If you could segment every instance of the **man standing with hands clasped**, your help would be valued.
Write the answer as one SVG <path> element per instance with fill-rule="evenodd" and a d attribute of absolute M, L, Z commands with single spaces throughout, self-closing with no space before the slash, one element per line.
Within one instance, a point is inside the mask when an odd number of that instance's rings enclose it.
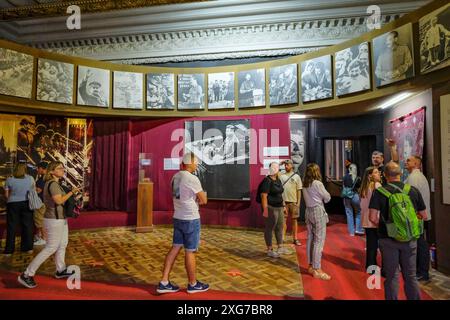
<path fill-rule="evenodd" d="M 182 247 L 185 249 L 185 264 L 189 282 L 187 289 L 187 293 L 194 293 L 208 291 L 209 285 L 201 282 L 196 279 L 196 260 L 195 253 L 198 249 L 200 240 L 200 224 L 199 205 L 205 205 L 207 202 L 207 196 L 205 191 L 203 191 L 200 181 L 193 173 L 197 168 L 198 164 L 198 158 L 192 153 L 188 153 L 184 155 L 182 162 L 182 170 L 175 175 L 172 180 L 172 194 L 174 206 L 173 227 L 173 245 L 166 257 L 164 267 L 162 278 L 157 288 L 157 293 L 166 293 L 177 292 L 180 288 L 169 281 L 169 276 L 174 263 Z"/>
<path fill-rule="evenodd" d="M 280 176 L 280 179 L 284 187 L 283 198 L 286 206 L 286 210 L 284 212 L 283 241 L 286 237 L 287 224 L 287 220 L 288 216 L 291 216 L 292 222 L 292 229 L 293 243 L 298 246 L 302 244 L 300 242 L 297 238 L 297 232 L 299 213 L 300 204 L 301 200 L 301 196 L 302 182 L 300 177 L 293 169 L 293 164 L 292 160 L 288 159 L 281 163 L 285 165 L 285 173 Z"/>

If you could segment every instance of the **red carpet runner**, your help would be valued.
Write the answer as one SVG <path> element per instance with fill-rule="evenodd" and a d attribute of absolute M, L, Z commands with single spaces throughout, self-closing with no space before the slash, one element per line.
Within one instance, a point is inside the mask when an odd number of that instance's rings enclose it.
<path fill-rule="evenodd" d="M 296 248 L 300 264 L 305 295 L 305 299 L 322 300 L 326 299 L 339 300 L 384 300 L 383 280 L 380 289 L 369 290 L 366 285 L 368 275 L 364 271 L 364 250 L 365 244 L 364 237 L 350 237 L 347 233 L 346 225 L 341 222 L 331 221 L 327 229 L 327 238 L 323 255 L 323 270 L 332 276 L 332 281 L 326 281 L 315 279 L 307 273 L 306 248 L 306 231 L 303 225 L 299 234 L 302 245 Z M 44 276 L 36 276 L 38 287 L 34 289 L 24 289 L 16 283 L 18 274 L 4 271 L 0 271 L 0 300 L 10 299 L 15 300 L 25 299 L 42 300 L 61 299 L 66 300 L 75 299 L 129 299 L 133 300 L 156 299 L 173 300 L 196 299 L 213 299 L 220 300 L 235 299 L 239 300 L 254 299 L 287 299 L 282 297 L 264 295 L 244 294 L 211 290 L 207 292 L 190 295 L 186 293 L 185 289 L 175 294 L 157 295 L 155 285 L 144 286 L 140 285 L 130 285 L 82 281 L 81 290 L 68 290 L 65 280 L 59 280 Z M 401 283 L 399 298 L 405 299 L 403 292 L 403 283 Z M 422 291 L 422 299 L 431 300 L 430 296 Z"/>

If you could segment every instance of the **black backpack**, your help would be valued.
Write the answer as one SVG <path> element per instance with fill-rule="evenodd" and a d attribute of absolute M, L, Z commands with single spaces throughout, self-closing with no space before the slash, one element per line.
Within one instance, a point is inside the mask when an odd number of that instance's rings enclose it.
<path fill-rule="evenodd" d="M 262 190 L 262 186 L 266 178 L 267 180 L 268 176 L 267 176 L 259 183 L 256 196 L 256 201 L 257 203 L 261 203 L 262 201 L 261 196 Z M 272 183 L 272 179 L 270 179 L 270 183 Z"/>
<path fill-rule="evenodd" d="M 80 211 L 82 207 L 82 201 L 80 198 L 76 198 L 75 195 L 70 196 L 63 205 L 63 209 L 65 218 L 76 218 L 80 215 Z M 59 184 L 62 189 L 67 193 L 71 191 L 67 186 L 60 184 Z M 48 192 L 51 197 L 50 189 L 50 186 L 53 182 L 53 181 L 49 183 L 48 188 Z"/>

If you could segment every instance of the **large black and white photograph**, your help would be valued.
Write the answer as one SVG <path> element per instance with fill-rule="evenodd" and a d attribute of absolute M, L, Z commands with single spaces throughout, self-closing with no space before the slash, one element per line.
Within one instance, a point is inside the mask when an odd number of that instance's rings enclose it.
<path fill-rule="evenodd" d="M 208 74 L 208 109 L 219 109 L 234 108 L 235 104 L 234 89 L 234 72 L 226 72 L 224 73 L 216 73 Z"/>
<path fill-rule="evenodd" d="M 39 59 L 38 64 L 37 91 L 37 100 L 61 103 L 72 104 L 73 100 L 73 89 L 74 69 L 74 65 L 57 61 L 45 59 Z"/>
<path fill-rule="evenodd" d="M 83 66 L 78 66 L 78 81 L 77 104 L 80 105 L 92 106 L 101 107 L 109 107 L 110 85 L 110 71 L 108 70 Z"/>
<path fill-rule="evenodd" d="M 242 71 L 238 73 L 238 100 L 239 108 L 256 107 L 265 106 L 265 69 L 256 69 L 254 70 L 250 70 Z"/>
<path fill-rule="evenodd" d="M 175 105 L 175 98 L 174 100 L 175 88 L 174 83 L 175 75 L 170 73 L 148 73 L 147 76 L 147 109 L 174 109 Z"/>
<path fill-rule="evenodd" d="M 308 120 L 292 119 L 290 121 L 290 135 L 291 141 L 290 145 L 291 157 L 294 167 L 294 171 L 303 177 L 306 169 L 306 165 L 308 162 L 307 155 L 306 151 L 308 147 L 307 145 L 308 137 Z"/>
<path fill-rule="evenodd" d="M 141 73 L 124 72 L 114 71 L 113 104 L 113 108 L 138 109 L 142 109 L 143 105 L 143 74 Z"/>
<path fill-rule="evenodd" d="M 375 74 L 376 86 L 378 87 L 386 85 L 410 78 L 414 76 L 413 45 L 412 28 L 412 24 L 407 24 L 373 39 L 373 49 L 374 51 L 373 58 L 375 70 Z"/>
<path fill-rule="evenodd" d="M 178 109 L 205 109 L 205 74 L 179 74 L 178 77 Z"/>
<path fill-rule="evenodd" d="M 294 104 L 298 103 L 297 64 L 290 64 L 277 67 L 270 68 L 269 78 L 269 87 L 270 105 L 272 106 L 277 105 Z"/>
<path fill-rule="evenodd" d="M 367 41 L 362 43 L 335 53 L 335 81 L 336 95 L 339 96 L 368 90 L 371 88 L 370 73 L 370 67 L 369 44 Z"/>
<path fill-rule="evenodd" d="M 331 55 L 324 56 L 308 60 L 301 63 L 301 76 L 302 98 L 302 102 L 307 102 L 330 98 L 333 96 L 332 85 L 332 70 Z"/>
<path fill-rule="evenodd" d="M 450 65 L 450 3 L 425 16 L 419 20 L 420 59 L 421 69 L 421 73 L 423 74 L 444 68 Z"/>
<path fill-rule="evenodd" d="M 198 168 L 195 173 L 199 178 L 205 191 L 210 199 L 222 199 L 245 200 L 250 199 L 250 162 L 249 120 L 209 120 L 205 121 L 185 121 L 185 148 L 184 152 L 192 152 L 200 159 Z M 199 135 L 200 139 L 194 140 Z"/>
<path fill-rule="evenodd" d="M 0 48 L 0 94 L 25 98 L 31 98 L 32 90 L 33 64 L 33 56 L 19 52 L 3 48 Z"/>

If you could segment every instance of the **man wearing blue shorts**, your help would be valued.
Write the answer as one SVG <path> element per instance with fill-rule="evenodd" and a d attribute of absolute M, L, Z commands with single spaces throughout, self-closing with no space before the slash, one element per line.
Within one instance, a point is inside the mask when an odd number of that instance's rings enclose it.
<path fill-rule="evenodd" d="M 199 205 L 205 205 L 207 202 L 206 192 L 204 192 L 199 179 L 193 173 L 197 168 L 198 164 L 198 160 L 193 153 L 188 153 L 183 157 L 182 166 L 182 170 L 175 174 L 171 182 L 174 207 L 173 225 L 174 229 L 173 236 L 173 245 L 166 257 L 164 267 L 162 279 L 159 284 L 157 290 L 158 293 L 164 293 L 177 292 L 180 288 L 169 281 L 169 276 L 175 261 L 182 247 L 185 249 L 185 265 L 189 281 L 187 289 L 187 293 L 194 293 L 208 291 L 209 285 L 196 280 L 196 263 L 195 252 L 198 250 L 200 238 L 200 224 Z"/>

